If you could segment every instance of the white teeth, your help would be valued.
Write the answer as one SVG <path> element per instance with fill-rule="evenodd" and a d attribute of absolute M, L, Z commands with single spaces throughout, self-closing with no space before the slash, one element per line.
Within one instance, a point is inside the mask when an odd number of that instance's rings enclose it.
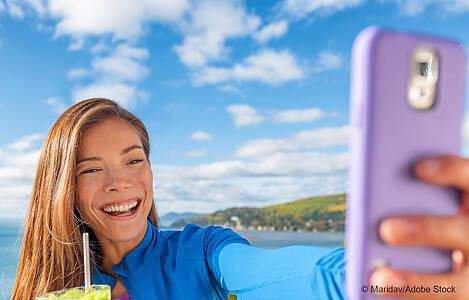
<path fill-rule="evenodd" d="M 129 211 L 128 213 L 121 214 L 118 216 L 126 216 L 131 214 Z"/>
<path fill-rule="evenodd" d="M 118 206 L 112 205 L 111 205 L 105 208 L 104 209 L 105 212 L 112 212 L 125 211 L 129 210 L 133 208 L 137 205 L 138 202 L 136 201 L 131 201 L 133 202 L 126 204 Z"/>

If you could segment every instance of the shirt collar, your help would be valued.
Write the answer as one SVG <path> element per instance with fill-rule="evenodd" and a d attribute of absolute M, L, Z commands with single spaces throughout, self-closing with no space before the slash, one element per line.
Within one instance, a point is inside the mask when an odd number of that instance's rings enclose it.
<path fill-rule="evenodd" d="M 112 267 L 111 271 L 119 276 L 128 277 L 132 274 L 134 276 L 140 273 L 149 264 L 145 264 L 146 257 L 153 257 L 154 255 L 158 255 L 159 247 L 161 243 L 158 243 L 160 235 L 160 231 L 147 219 L 147 229 L 144 237 L 137 247 L 126 255 L 123 258 L 120 263 Z M 113 287 L 116 281 L 116 279 L 110 275 L 102 272 L 95 266 L 94 269 L 92 281 L 93 284 L 107 284 Z"/>

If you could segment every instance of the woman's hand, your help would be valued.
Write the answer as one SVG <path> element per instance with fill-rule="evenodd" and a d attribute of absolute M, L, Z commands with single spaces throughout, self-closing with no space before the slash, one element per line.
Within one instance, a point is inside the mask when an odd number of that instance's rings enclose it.
<path fill-rule="evenodd" d="M 391 285 L 397 286 L 414 285 L 418 287 L 422 286 L 431 288 L 431 293 L 393 294 L 386 294 L 386 296 L 408 299 L 469 299 L 469 163 L 469 159 L 458 156 L 440 156 L 418 162 L 414 169 L 415 173 L 421 180 L 433 184 L 456 187 L 461 190 L 461 205 L 460 214 L 452 216 L 420 216 L 392 217 L 385 220 L 381 223 L 379 230 L 382 239 L 389 244 L 405 246 L 429 246 L 437 248 L 453 250 L 453 270 L 447 273 L 435 274 L 427 274 L 403 271 L 383 267 L 376 270 L 372 274 L 370 284 L 382 286 Z M 434 285 L 449 288 L 447 293 L 435 293 L 433 289 Z"/>

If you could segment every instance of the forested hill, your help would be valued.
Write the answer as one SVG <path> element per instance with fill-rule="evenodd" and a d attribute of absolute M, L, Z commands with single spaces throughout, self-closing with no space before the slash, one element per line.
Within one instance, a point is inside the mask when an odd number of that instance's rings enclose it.
<path fill-rule="evenodd" d="M 186 219 L 175 222 L 170 226 L 179 228 L 191 223 L 202 226 L 213 225 L 219 225 L 234 228 L 238 230 L 255 230 L 278 231 L 330 231 L 343 232 L 345 220 L 345 194 L 332 195 L 302 199 L 291 202 L 260 208 L 237 207 L 219 211 L 199 217 Z"/>

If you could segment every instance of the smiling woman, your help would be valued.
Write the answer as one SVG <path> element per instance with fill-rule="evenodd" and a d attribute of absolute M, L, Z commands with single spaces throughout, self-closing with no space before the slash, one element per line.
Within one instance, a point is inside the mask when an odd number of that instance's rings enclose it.
<path fill-rule="evenodd" d="M 152 198 L 153 192 L 153 178 L 151 170 L 151 165 L 143 149 L 141 140 L 134 127 L 127 122 L 117 118 L 111 118 L 89 128 L 84 134 L 78 148 L 76 175 L 76 200 L 77 206 L 84 223 L 89 225 L 98 239 L 105 258 L 101 267 L 103 271 L 112 274 L 111 267 L 118 264 L 122 258 L 139 244 L 145 234 L 147 227 L 146 219 L 154 202 Z"/>
<path fill-rule="evenodd" d="M 152 202 L 152 173 L 150 167 L 150 163 L 146 158 L 137 134 L 132 127 L 117 119 L 110 119 L 92 127 L 85 135 L 79 147 L 78 153 L 76 189 L 76 198 L 77 204 L 85 223 L 94 229 L 100 241 L 109 240 L 130 240 L 136 238 L 128 235 L 137 232 L 143 237 L 143 230 L 146 225 L 145 218 L 135 218 L 137 213 L 143 216 L 147 216 Z M 114 220 L 134 220 L 131 222 L 114 222 Z M 133 146 L 126 147 L 129 143 Z M 137 225 L 138 229 L 132 228 Z M 139 224 L 134 223 L 139 220 Z"/>
<path fill-rule="evenodd" d="M 89 99 L 76 104 L 63 113 L 50 130 L 42 150 L 35 179 L 26 221 L 19 266 L 12 299 L 34 299 L 37 295 L 50 291 L 82 285 L 83 276 L 81 232 L 87 231 L 91 234 L 92 256 L 96 265 L 102 266 L 103 271 L 109 271 L 115 257 L 129 250 L 142 239 L 148 225 L 146 219 L 155 227 L 159 227 L 159 221 L 152 195 L 152 177 L 149 158 L 150 149 L 148 134 L 141 120 L 112 101 L 104 99 Z M 127 216 L 110 216 L 124 206 L 133 205 L 137 199 L 137 206 L 131 209 L 132 214 Z M 111 215 L 106 212 L 109 208 L 113 211 Z M 126 219 L 124 224 L 117 219 Z"/>
<path fill-rule="evenodd" d="M 194 224 L 186 225 L 182 231 L 160 231 L 153 195 L 153 178 L 149 156 L 150 151 L 148 133 L 139 119 L 110 100 L 97 98 L 77 103 L 62 114 L 49 132 L 41 153 L 26 222 L 19 266 L 12 298 L 16 300 L 32 299 L 47 292 L 83 285 L 83 275 L 81 233 L 89 231 L 92 263 L 92 284 L 110 284 L 113 299 L 210 299 L 228 299 L 228 291 L 242 299 L 343 299 L 344 248 L 333 249 L 303 246 L 295 246 L 272 250 L 253 248 L 248 241 L 230 229 L 217 226 L 200 227 Z"/>

